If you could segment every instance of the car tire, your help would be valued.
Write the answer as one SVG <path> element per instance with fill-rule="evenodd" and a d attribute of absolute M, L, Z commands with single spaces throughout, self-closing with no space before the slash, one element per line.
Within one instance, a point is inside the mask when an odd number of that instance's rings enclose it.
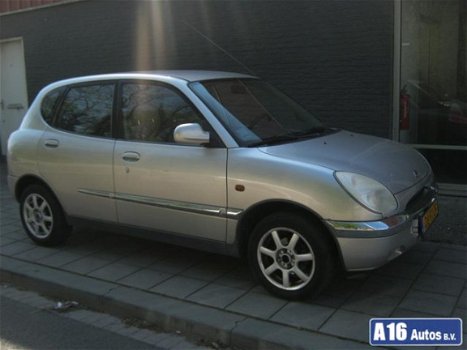
<path fill-rule="evenodd" d="M 328 234 L 323 227 L 311 219 L 295 213 L 276 213 L 266 217 L 257 224 L 250 237 L 248 247 L 248 261 L 254 276 L 268 291 L 280 297 L 288 299 L 301 299 L 316 296 L 333 278 L 336 266 L 336 257 L 335 250 Z"/>
<path fill-rule="evenodd" d="M 58 245 L 64 243 L 70 235 L 72 227 L 67 224 L 62 208 L 55 196 L 46 188 L 40 185 L 30 185 L 22 193 L 20 199 L 20 215 L 23 226 L 30 238 L 39 245 L 50 246 Z"/>

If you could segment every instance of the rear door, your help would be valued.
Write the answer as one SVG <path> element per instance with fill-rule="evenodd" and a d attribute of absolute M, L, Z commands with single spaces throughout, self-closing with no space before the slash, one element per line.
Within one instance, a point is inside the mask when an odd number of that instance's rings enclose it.
<path fill-rule="evenodd" d="M 112 136 L 112 125 L 113 103 L 116 82 L 94 82 L 69 87 L 66 91 L 52 126 L 44 132 L 39 145 L 39 169 L 41 174 L 55 192 L 68 215 L 89 219 L 96 219 L 102 221 L 117 222 L 115 204 L 113 197 L 113 153 L 115 142 Z"/>
<path fill-rule="evenodd" d="M 121 138 L 117 140 L 114 153 L 115 175 L 115 195 L 119 220 L 123 224 L 148 228 L 153 230 L 221 241 L 225 241 L 226 225 L 226 173 L 227 151 L 225 147 L 188 146 L 174 143 L 173 132 L 176 126 L 186 123 L 198 123 L 207 131 L 212 131 L 203 117 L 180 91 L 168 85 L 155 82 L 137 82 L 127 81 L 121 83 L 119 103 Z M 216 136 L 211 132 L 212 137 Z"/>

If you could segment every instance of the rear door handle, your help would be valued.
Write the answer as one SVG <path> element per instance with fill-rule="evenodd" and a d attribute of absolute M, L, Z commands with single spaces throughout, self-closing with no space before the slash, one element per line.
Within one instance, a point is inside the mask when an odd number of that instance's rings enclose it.
<path fill-rule="evenodd" d="M 126 161 L 133 162 L 135 162 L 139 160 L 140 158 L 140 154 L 136 152 L 124 152 L 122 156 L 122 159 Z"/>
<path fill-rule="evenodd" d="M 46 140 L 45 140 L 44 144 L 46 147 L 53 148 L 57 148 L 59 145 L 59 141 L 55 139 L 48 139 Z"/>

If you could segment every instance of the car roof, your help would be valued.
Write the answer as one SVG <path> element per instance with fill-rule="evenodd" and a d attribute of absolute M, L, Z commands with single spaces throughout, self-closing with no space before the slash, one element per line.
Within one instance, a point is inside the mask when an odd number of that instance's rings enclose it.
<path fill-rule="evenodd" d="M 251 75 L 241 73 L 220 71 L 196 70 L 157 70 L 155 71 L 145 71 L 127 72 L 130 74 L 146 74 L 171 77 L 185 80 L 190 82 L 199 81 L 220 79 L 243 78 L 258 78 Z"/>
<path fill-rule="evenodd" d="M 60 80 L 50 84 L 46 88 L 42 90 L 45 93 L 55 88 L 70 84 L 84 83 L 93 81 L 106 80 L 131 79 L 144 79 L 159 78 L 181 80 L 188 82 L 203 81 L 221 79 L 228 79 L 245 78 L 256 79 L 259 77 L 241 73 L 217 71 L 197 70 L 159 70 L 155 71 L 139 71 L 116 73 L 82 76 Z"/>

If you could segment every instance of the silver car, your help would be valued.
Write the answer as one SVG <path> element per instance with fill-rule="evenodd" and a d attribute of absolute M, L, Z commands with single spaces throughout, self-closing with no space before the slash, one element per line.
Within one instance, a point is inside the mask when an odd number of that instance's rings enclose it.
<path fill-rule="evenodd" d="M 256 77 L 234 73 L 202 71 L 168 71 L 159 72 L 114 74 L 74 78 L 49 85 L 40 92 L 28 111 L 20 128 L 10 136 L 8 147 L 9 187 L 19 202 L 22 222 L 29 237 L 40 245 L 55 245 L 65 241 L 73 225 L 87 223 L 97 224 L 152 239 L 247 258 L 254 276 L 271 292 L 282 297 L 297 298 L 313 295 L 322 289 L 340 266 L 349 272 L 374 269 L 401 255 L 423 235 L 437 216 L 438 210 L 433 173 L 427 161 L 413 149 L 388 140 L 327 127 L 290 98 Z"/>

